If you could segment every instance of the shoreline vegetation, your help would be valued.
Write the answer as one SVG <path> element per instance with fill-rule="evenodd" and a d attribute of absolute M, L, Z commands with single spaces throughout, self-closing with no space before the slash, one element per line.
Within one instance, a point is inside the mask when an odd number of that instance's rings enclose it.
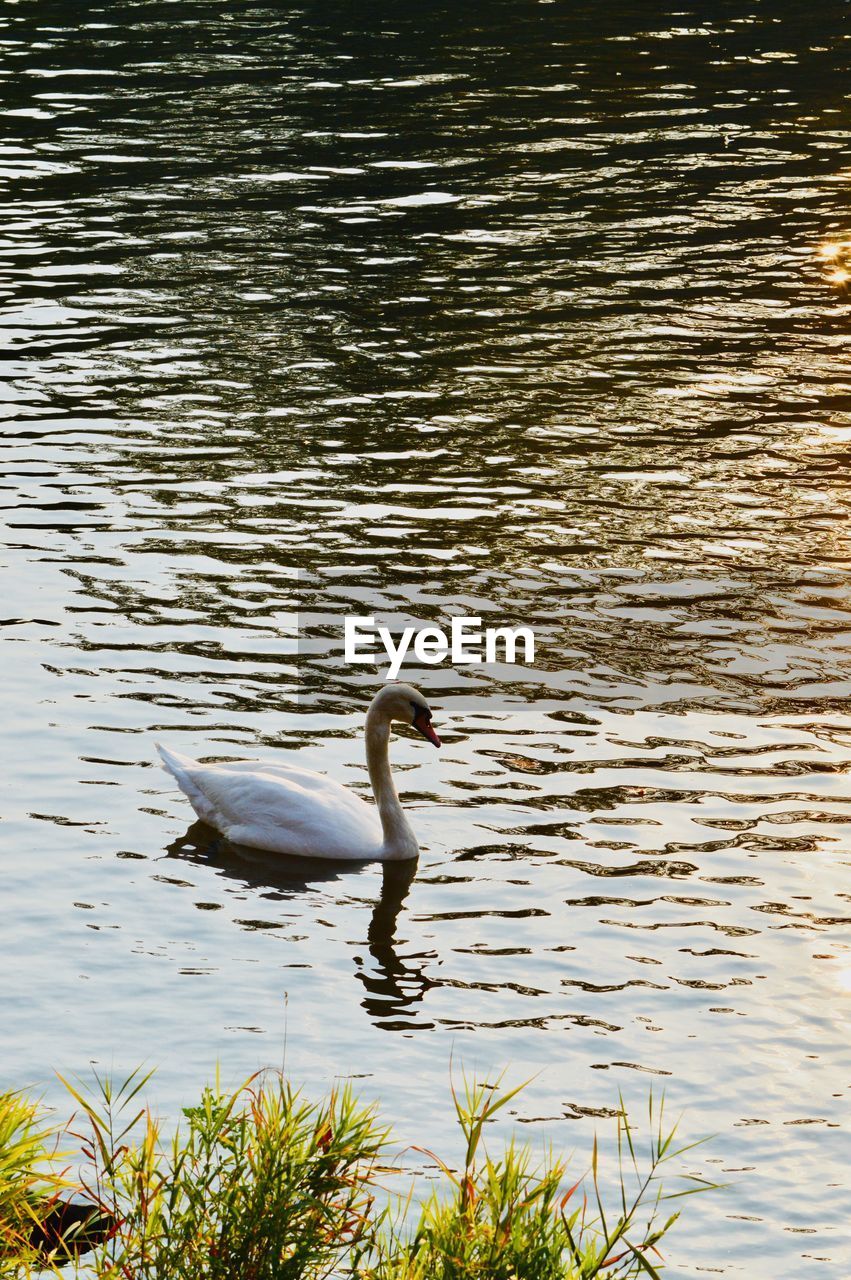
<path fill-rule="evenodd" d="M 358 1103 L 348 1085 L 313 1103 L 279 1073 L 267 1069 L 229 1093 L 218 1082 L 205 1089 L 169 1139 L 141 1098 L 151 1073 L 133 1072 L 121 1085 L 96 1076 L 90 1091 L 62 1079 L 77 1109 L 71 1120 L 60 1126 L 39 1103 L 20 1093 L 0 1093 L 0 1277 L 73 1276 L 131 1280 L 612 1280 L 661 1274 L 660 1243 L 679 1215 L 667 1203 L 714 1185 L 692 1175 L 676 1175 L 680 1190 L 664 1191 L 659 1170 L 699 1144 L 678 1145 L 675 1125 L 665 1127 L 664 1106 L 650 1095 L 648 1121 L 639 1152 L 636 1133 L 621 1102 L 617 1117 L 619 1189 L 608 1206 L 600 1184 L 596 1138 L 585 1175 L 576 1180 L 554 1155 L 535 1165 L 528 1147 L 510 1141 L 494 1156 L 484 1141 L 485 1126 L 524 1088 L 467 1080 L 451 1097 L 464 1146 L 461 1168 L 453 1168 L 425 1148 L 413 1147 L 435 1176 L 424 1201 L 415 1196 L 412 1175 L 401 1166 L 375 1106 Z"/>

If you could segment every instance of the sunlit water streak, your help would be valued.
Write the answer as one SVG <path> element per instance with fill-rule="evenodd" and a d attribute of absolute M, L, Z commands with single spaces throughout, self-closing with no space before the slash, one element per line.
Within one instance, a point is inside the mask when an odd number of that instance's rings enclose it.
<path fill-rule="evenodd" d="M 850 906 L 849 860 L 848 294 L 847 12 L 714 18 L 680 8 L 636 22 L 633 6 L 492 5 L 486 23 L 447 8 L 365 24 L 353 9 L 291 11 L 140 2 L 70 20 L 63 6 L 8 6 L 0 22 L 3 105 L 0 143 L 4 575 L 4 1083 L 51 1085 L 49 1071 L 159 1063 L 157 1098 L 174 1115 L 219 1059 L 231 1080 L 271 1061 L 318 1087 L 342 1073 L 382 1100 L 401 1140 L 449 1145 L 448 1061 L 535 1078 L 513 1113 L 529 1135 L 584 1152 L 622 1094 L 639 1113 L 652 1081 L 684 1115 L 686 1136 L 718 1135 L 690 1167 L 732 1183 L 732 1192 L 686 1203 L 689 1227 L 671 1241 L 672 1275 L 702 1274 L 847 1277 Z M 393 744 L 400 784 L 426 848 L 412 885 L 365 869 L 288 868 L 211 847 L 154 761 L 154 739 L 212 757 L 281 749 L 366 791 L 359 731 L 374 678 L 343 673 L 327 646 L 332 623 L 363 606 L 434 621 L 459 612 L 534 624 L 541 640 L 536 668 L 419 672 L 447 745 L 439 756 L 407 737 Z"/>

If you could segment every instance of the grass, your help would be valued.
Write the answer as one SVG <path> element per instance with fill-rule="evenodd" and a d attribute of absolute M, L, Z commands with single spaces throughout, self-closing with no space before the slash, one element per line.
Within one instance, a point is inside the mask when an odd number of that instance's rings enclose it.
<path fill-rule="evenodd" d="M 661 1257 L 657 1246 L 679 1215 L 662 1213 L 663 1202 L 713 1185 L 692 1177 L 686 1189 L 665 1195 L 659 1179 L 661 1166 L 688 1153 L 696 1144 L 676 1146 L 676 1126 L 664 1131 L 664 1105 L 656 1105 L 651 1092 L 649 1107 L 650 1143 L 646 1167 L 642 1170 L 636 1152 L 635 1137 L 622 1101 L 617 1115 L 620 1195 L 615 1207 L 607 1212 L 599 1180 L 597 1143 L 595 1138 L 588 1175 L 590 1198 L 583 1178 L 569 1186 L 565 1162 L 556 1159 L 534 1168 L 528 1147 L 518 1147 L 513 1141 L 494 1159 L 483 1146 L 484 1125 L 519 1092 L 474 1082 L 465 1086 L 463 1099 L 453 1090 L 456 1115 L 466 1144 L 464 1165 L 456 1171 L 430 1152 L 448 1185 L 436 1189 L 421 1208 L 414 1232 L 393 1230 L 383 1243 L 377 1264 L 361 1273 L 370 1280 L 587 1280 L 659 1275 Z"/>
<path fill-rule="evenodd" d="M 0 1277 L 94 1276 L 117 1280 L 461 1280 L 620 1280 L 660 1274 L 659 1244 L 678 1216 L 664 1202 L 712 1185 L 694 1178 L 680 1192 L 664 1193 L 659 1170 L 691 1149 L 676 1143 L 676 1126 L 665 1129 L 663 1108 L 650 1097 L 649 1145 L 643 1165 L 622 1102 L 618 1116 L 619 1192 L 613 1205 L 605 1205 L 599 1177 L 596 1139 L 586 1176 L 571 1184 L 564 1162 L 553 1158 L 534 1166 L 529 1149 L 511 1142 L 495 1157 L 486 1150 L 485 1127 L 520 1091 L 473 1081 L 451 1095 L 466 1151 L 459 1170 L 427 1151 L 440 1177 L 426 1201 L 414 1209 L 413 1187 L 395 1202 L 389 1185 L 400 1173 L 391 1163 L 388 1133 L 373 1107 L 361 1105 L 346 1087 L 315 1104 L 275 1073 L 261 1073 L 233 1092 L 208 1086 L 169 1140 L 140 1097 L 149 1077 L 136 1071 L 118 1086 L 98 1078 L 90 1091 L 64 1081 L 78 1108 L 73 1122 L 61 1127 L 48 1124 L 40 1106 L 17 1094 L 0 1095 Z M 77 1143 L 73 1178 L 63 1166 L 60 1148 L 67 1140 Z"/>
<path fill-rule="evenodd" d="M 0 1093 L 0 1277 L 30 1274 L 38 1259 L 38 1246 L 32 1242 L 41 1222 L 48 1217 L 64 1191 L 74 1186 L 61 1171 L 60 1130 L 48 1121 L 38 1103 L 18 1093 Z"/>

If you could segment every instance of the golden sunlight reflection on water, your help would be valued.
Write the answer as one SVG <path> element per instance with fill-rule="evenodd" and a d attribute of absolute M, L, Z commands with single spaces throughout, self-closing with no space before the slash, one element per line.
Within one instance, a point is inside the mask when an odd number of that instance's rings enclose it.
<path fill-rule="evenodd" d="M 851 964 L 849 966 L 839 970 L 836 974 L 836 986 L 842 993 L 851 996 Z"/>
<path fill-rule="evenodd" d="M 824 243 L 818 250 L 817 257 L 825 264 L 830 266 L 830 270 L 826 271 L 826 279 L 833 284 L 840 286 L 845 285 L 851 278 L 851 240 L 831 240 Z"/>

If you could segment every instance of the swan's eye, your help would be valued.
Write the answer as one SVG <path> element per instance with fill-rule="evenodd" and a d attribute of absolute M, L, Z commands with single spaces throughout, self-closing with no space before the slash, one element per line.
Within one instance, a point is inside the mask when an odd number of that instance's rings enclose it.
<path fill-rule="evenodd" d="M 411 702 L 410 704 L 413 709 L 413 720 L 416 721 L 418 717 L 422 717 L 427 723 L 431 721 L 432 717 L 430 709 L 426 706 L 424 706 Z"/>

